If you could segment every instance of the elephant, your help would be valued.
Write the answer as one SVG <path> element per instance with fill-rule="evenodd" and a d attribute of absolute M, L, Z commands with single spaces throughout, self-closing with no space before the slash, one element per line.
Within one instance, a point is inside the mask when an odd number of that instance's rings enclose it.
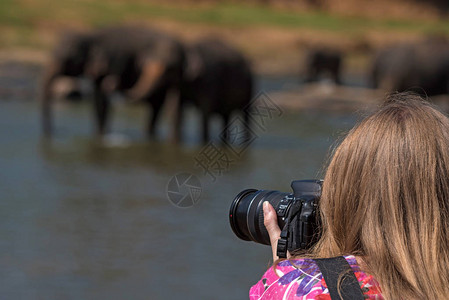
<path fill-rule="evenodd" d="M 54 96 L 53 89 L 56 81 L 62 77 L 67 77 L 78 78 L 83 76 L 88 59 L 93 36 L 93 34 L 73 32 L 69 32 L 64 34 L 53 51 L 50 61 L 45 68 L 42 78 L 40 99 L 42 108 L 43 131 L 46 136 L 50 136 L 52 132 L 52 118 L 51 113 L 52 97 Z"/>
<path fill-rule="evenodd" d="M 240 51 L 220 39 L 211 37 L 207 37 L 199 40 L 190 45 L 186 46 L 186 57 L 187 65 L 185 69 L 180 91 L 180 111 L 186 103 L 193 103 L 199 110 L 201 114 L 202 124 L 202 140 L 205 144 L 210 139 L 209 132 L 209 122 L 212 115 L 215 114 L 220 116 L 224 122 L 223 141 L 229 140 L 229 125 L 231 114 L 235 111 L 243 113 L 243 116 L 246 138 L 249 138 L 250 115 L 250 106 L 253 90 L 253 76 L 249 62 Z M 182 116 L 177 119 L 181 120 Z"/>
<path fill-rule="evenodd" d="M 370 73 L 371 87 L 378 88 L 388 91 L 410 91 L 429 96 L 449 93 L 449 42 L 439 39 L 426 39 L 426 40 L 412 43 L 412 42 L 396 44 L 382 49 L 377 53 L 373 60 Z"/>
<path fill-rule="evenodd" d="M 319 76 L 327 75 L 337 84 L 341 84 L 341 80 L 340 76 L 342 61 L 342 55 L 340 51 L 336 49 L 319 48 L 315 48 L 307 51 L 305 58 L 305 82 L 311 82 L 316 81 L 321 77 Z"/>
<path fill-rule="evenodd" d="M 42 96 L 43 122 L 44 134 L 51 136 L 51 103 L 50 86 L 57 76 L 87 77 L 93 84 L 94 96 L 94 109 L 98 134 L 103 135 L 106 131 L 110 108 L 110 95 L 116 92 L 120 92 L 133 101 L 140 100 L 147 102 L 152 112 L 147 125 L 147 132 L 149 136 L 154 136 L 156 123 L 169 89 L 179 89 L 185 62 L 185 58 L 183 46 L 177 39 L 159 31 L 144 28 L 128 26 L 117 26 L 95 30 L 91 32 L 67 35 L 55 50 L 52 61 L 45 71 Z"/>

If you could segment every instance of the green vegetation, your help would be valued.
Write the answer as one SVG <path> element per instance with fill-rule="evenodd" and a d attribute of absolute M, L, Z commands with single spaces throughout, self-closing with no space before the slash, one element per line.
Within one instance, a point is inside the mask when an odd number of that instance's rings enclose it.
<path fill-rule="evenodd" d="M 437 32 L 449 34 L 449 20 L 396 20 L 381 18 L 372 18 L 339 16 L 317 11 L 313 12 L 290 11 L 270 8 L 266 6 L 220 2 L 215 4 L 167 4 L 137 0 L 58 0 L 42 0 L 38 1 L 28 0 L 1 0 L 0 5 L 0 32 L 7 32 L 7 41 L 3 40 L 0 44 L 25 45 L 39 44 L 38 39 L 33 36 L 35 31 L 48 29 L 52 30 L 70 25 L 91 26 L 95 27 L 119 22 L 170 20 L 183 23 L 211 25 L 222 27 L 241 27 L 262 26 L 292 29 L 297 28 L 319 30 L 337 34 L 362 35 L 367 30 L 373 30 L 389 32 L 405 32 L 410 33 Z"/>

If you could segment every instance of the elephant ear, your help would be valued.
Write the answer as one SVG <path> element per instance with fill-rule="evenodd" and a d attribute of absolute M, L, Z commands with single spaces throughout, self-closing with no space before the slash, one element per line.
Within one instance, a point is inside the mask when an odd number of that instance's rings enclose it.
<path fill-rule="evenodd" d="M 191 81 L 197 79 L 202 72 L 204 68 L 204 65 L 200 55 L 197 50 L 196 51 L 192 49 L 186 52 L 186 61 L 187 61 L 184 75 L 186 80 Z"/>
<path fill-rule="evenodd" d="M 153 56 L 145 56 L 138 59 L 137 63 L 137 67 L 140 71 L 140 75 L 137 81 L 132 88 L 128 91 L 127 95 L 133 99 L 141 99 L 151 94 L 158 85 L 165 72 L 167 67 L 165 62 L 160 58 Z"/>

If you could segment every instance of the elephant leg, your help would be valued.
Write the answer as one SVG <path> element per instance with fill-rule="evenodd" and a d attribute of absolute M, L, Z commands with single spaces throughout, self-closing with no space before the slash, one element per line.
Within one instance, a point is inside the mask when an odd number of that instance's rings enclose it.
<path fill-rule="evenodd" d="M 209 112 L 205 111 L 203 111 L 202 116 L 202 130 L 203 135 L 202 138 L 204 144 L 206 144 L 209 140 Z"/>
<path fill-rule="evenodd" d="M 161 89 L 161 90 L 150 96 L 147 100 L 149 104 L 149 108 L 152 108 L 152 112 L 149 112 L 150 117 L 149 118 L 147 130 L 147 134 L 149 138 L 151 138 L 155 136 L 156 130 L 156 125 L 159 118 L 159 115 L 162 107 L 167 95 L 168 90 L 166 89 Z"/>
<path fill-rule="evenodd" d="M 250 129 L 251 125 L 251 122 L 250 111 L 246 109 L 246 110 L 243 111 L 244 115 L 244 119 L 245 133 L 245 143 L 250 141 L 251 137 L 252 138 Z"/>
<path fill-rule="evenodd" d="M 45 72 L 43 76 L 42 86 L 42 90 L 40 91 L 39 98 L 41 103 L 42 113 L 42 126 L 43 132 L 45 137 L 51 137 L 52 133 L 52 107 L 53 101 L 52 97 L 51 88 L 53 84 L 55 79 L 58 75 L 58 69 L 53 63 Z"/>
<path fill-rule="evenodd" d="M 229 142 L 229 127 L 228 129 L 229 123 L 229 119 L 230 119 L 229 115 L 224 115 L 222 116 L 223 118 L 223 137 L 222 142 Z"/>
<path fill-rule="evenodd" d="M 96 87 L 95 90 L 94 100 L 95 112 L 96 122 L 97 128 L 97 132 L 100 136 L 104 135 L 106 131 L 106 127 L 109 115 L 110 105 L 109 100 L 106 94 L 98 87 Z"/>
<path fill-rule="evenodd" d="M 149 118 L 147 130 L 147 134 L 149 138 L 154 138 L 156 134 L 156 125 L 159 118 L 160 111 L 162 107 L 162 103 L 156 103 L 154 104 L 150 104 L 149 107 L 152 108 L 152 113 L 150 110 L 149 112 L 150 116 Z"/>
<path fill-rule="evenodd" d="M 182 138 L 182 134 L 181 129 L 184 116 L 184 111 L 185 107 L 183 99 L 178 99 L 178 101 L 174 116 L 173 140 L 173 141 L 178 144 L 180 142 Z"/>

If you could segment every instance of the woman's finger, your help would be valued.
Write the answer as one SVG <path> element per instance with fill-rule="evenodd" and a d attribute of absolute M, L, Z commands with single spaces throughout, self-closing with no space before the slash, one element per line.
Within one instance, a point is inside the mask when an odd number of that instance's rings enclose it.
<path fill-rule="evenodd" d="M 277 252 L 277 246 L 278 240 L 280 236 L 281 231 L 278 225 L 276 212 L 275 211 L 271 204 L 267 201 L 266 200 L 263 204 L 264 220 L 264 224 L 268 232 L 272 249 L 273 259 L 274 261 L 278 259 Z"/>

